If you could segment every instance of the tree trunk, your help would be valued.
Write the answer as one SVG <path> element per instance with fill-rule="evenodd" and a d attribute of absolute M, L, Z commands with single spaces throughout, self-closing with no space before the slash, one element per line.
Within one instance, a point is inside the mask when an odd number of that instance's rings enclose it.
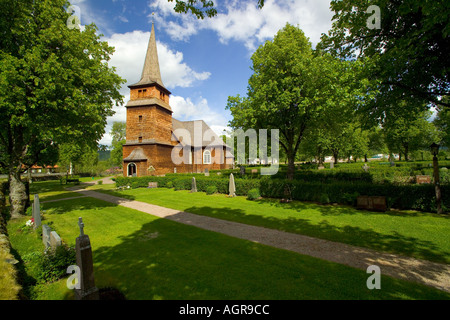
<path fill-rule="evenodd" d="M 365 154 L 364 157 L 364 162 L 368 162 L 367 154 Z"/>
<path fill-rule="evenodd" d="M 295 167 L 295 154 L 288 156 L 288 163 L 287 178 L 288 180 L 292 180 L 294 179 Z"/>
<path fill-rule="evenodd" d="M 20 167 L 10 170 L 9 176 L 10 192 L 9 190 L 10 210 L 11 218 L 18 218 L 25 214 L 25 211 L 29 197 L 28 199 L 25 183 L 21 180 Z"/>
<path fill-rule="evenodd" d="M 336 150 L 334 153 L 333 151 L 334 163 L 334 164 L 338 164 L 338 153 Z"/>

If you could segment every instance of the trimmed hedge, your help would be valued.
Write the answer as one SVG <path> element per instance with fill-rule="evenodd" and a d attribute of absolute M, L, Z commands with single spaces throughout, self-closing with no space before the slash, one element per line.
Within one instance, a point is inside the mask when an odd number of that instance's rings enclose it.
<path fill-rule="evenodd" d="M 375 184 L 364 181 L 337 181 L 326 183 L 311 181 L 290 181 L 283 179 L 274 179 L 267 177 L 259 179 L 235 179 L 236 195 L 247 196 L 251 189 L 259 189 L 261 196 L 268 198 L 285 198 L 285 188 L 289 189 L 293 200 L 318 202 L 323 203 L 337 203 L 354 205 L 358 195 L 373 196 L 386 196 L 388 207 L 403 209 L 409 209 L 435 212 L 435 190 L 433 185 L 415 185 Z M 172 187 L 176 190 L 191 190 L 192 178 L 183 176 L 152 177 L 129 178 L 121 177 L 116 179 L 116 187 L 130 186 L 133 188 L 148 187 L 148 182 L 157 182 L 159 187 Z M 229 189 L 229 179 L 196 176 L 197 191 L 207 192 L 208 187 L 213 186 L 217 188 L 217 192 L 227 194 Z M 448 197 L 442 196 L 444 210 L 450 207 L 450 201 Z M 441 189 L 443 195 L 450 193 L 450 186 L 444 184 Z"/>

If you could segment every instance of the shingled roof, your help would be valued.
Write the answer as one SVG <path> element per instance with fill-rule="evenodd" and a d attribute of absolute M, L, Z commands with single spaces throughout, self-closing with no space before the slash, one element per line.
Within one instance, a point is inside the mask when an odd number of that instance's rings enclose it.
<path fill-rule="evenodd" d="M 172 124 L 173 132 L 175 137 L 183 146 L 187 145 L 192 146 L 199 146 L 206 147 L 208 146 L 213 147 L 221 147 L 225 146 L 229 148 L 223 141 L 203 120 L 185 121 L 180 121 L 172 118 Z M 180 136 L 180 131 L 176 132 L 177 129 L 185 129 L 189 133 L 189 137 Z M 201 140 L 196 141 L 196 137 L 201 133 Z M 190 140 L 186 140 L 186 138 L 190 138 Z"/>

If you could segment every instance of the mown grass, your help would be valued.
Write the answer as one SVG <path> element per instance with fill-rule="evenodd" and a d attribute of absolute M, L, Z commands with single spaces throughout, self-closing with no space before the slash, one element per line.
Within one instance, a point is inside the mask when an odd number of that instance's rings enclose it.
<path fill-rule="evenodd" d="M 148 189 L 144 188 L 119 191 L 112 190 L 112 186 L 95 186 L 93 189 L 119 196 L 192 213 L 202 215 L 301 234 L 323 239 L 340 242 L 387 252 L 394 253 L 437 262 L 450 263 L 450 243 L 447 238 L 450 233 L 450 219 L 447 215 L 410 211 L 390 211 L 386 213 L 363 211 L 348 206 L 332 205 L 323 205 L 294 201 L 290 203 L 282 203 L 275 199 L 263 199 L 255 201 L 248 200 L 244 197 L 238 197 L 230 198 L 222 194 L 208 195 L 202 192 L 196 193 L 163 188 L 155 189 Z"/>
<path fill-rule="evenodd" d="M 366 285 L 368 274 L 364 271 L 243 240 L 162 219 L 137 211 L 90 198 L 75 199 L 45 204 L 52 214 L 45 214 L 43 223 L 50 224 L 67 244 L 74 244 L 79 232 L 78 217 L 83 217 L 86 233 L 90 236 L 93 253 L 96 283 L 98 287 L 115 287 L 122 291 L 128 299 L 250 299 L 449 299 L 450 295 L 430 287 L 382 276 L 382 290 L 369 290 Z M 33 233 L 18 232 L 26 219 L 9 221 L 8 229 L 13 247 L 22 257 L 42 248 L 41 240 Z M 65 278 L 55 283 L 35 286 L 32 291 L 34 299 L 73 299 L 73 293 L 65 287 Z"/>
<path fill-rule="evenodd" d="M 65 243 L 72 245 L 79 234 L 78 217 L 83 217 L 86 232 L 90 237 L 93 250 L 96 283 L 98 287 L 115 287 L 124 293 L 128 299 L 244 299 L 287 299 L 450 299 L 450 294 L 422 285 L 392 278 L 382 275 L 381 290 L 368 290 L 366 284 L 369 275 L 365 271 L 243 240 L 158 218 L 144 213 L 91 198 L 75 198 L 44 204 L 44 224 L 49 224 L 62 238 Z M 192 213 L 220 215 L 224 218 L 264 221 L 271 227 L 287 228 L 291 221 L 288 215 L 294 215 L 295 220 L 307 218 L 312 230 L 317 226 L 311 216 L 320 215 L 327 219 L 342 217 L 352 214 L 332 210 L 325 214 L 325 206 L 322 212 L 312 204 L 305 204 L 302 210 L 298 207 L 284 207 L 270 201 L 251 202 L 242 197 L 230 198 L 220 195 L 207 196 L 201 193 L 194 194 L 166 189 L 140 189 L 115 192 L 112 185 L 97 185 L 92 188 L 139 200 L 171 207 L 191 209 Z M 13 248 L 25 275 L 26 291 L 32 299 L 52 300 L 73 299 L 73 292 L 66 287 L 66 278 L 52 283 L 39 284 L 32 280 L 36 275 L 31 265 L 26 263 L 28 255 L 44 250 L 41 238 L 33 232 L 23 232 L 22 228 L 29 217 L 8 221 L 8 230 Z M 34 184 L 42 200 L 54 192 L 68 192 L 47 182 Z M 372 215 L 356 211 L 352 215 Z M 303 233 L 304 227 L 301 223 L 293 229 L 300 228 Z M 274 210 L 271 215 L 265 216 L 268 209 Z"/>

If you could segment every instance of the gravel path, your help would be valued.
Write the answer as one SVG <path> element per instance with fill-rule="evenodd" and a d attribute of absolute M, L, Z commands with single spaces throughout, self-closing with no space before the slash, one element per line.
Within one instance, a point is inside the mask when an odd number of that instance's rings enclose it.
<path fill-rule="evenodd" d="M 379 266 L 382 274 L 397 278 L 420 283 L 450 292 L 450 265 L 386 253 L 379 252 L 369 249 L 281 231 L 208 217 L 202 216 L 132 200 L 117 197 L 75 187 L 70 189 L 84 195 L 147 213 L 162 218 L 243 239 L 283 249 L 365 270 L 371 265 Z"/>

